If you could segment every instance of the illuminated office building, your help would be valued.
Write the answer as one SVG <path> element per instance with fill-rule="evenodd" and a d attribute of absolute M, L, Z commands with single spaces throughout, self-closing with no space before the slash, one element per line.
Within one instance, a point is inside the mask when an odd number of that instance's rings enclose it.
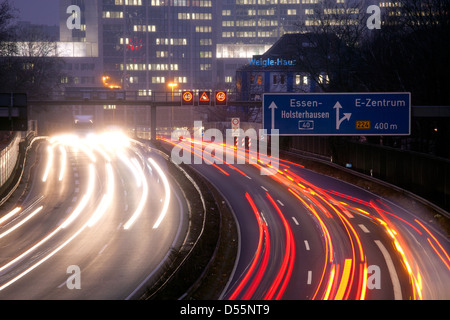
<path fill-rule="evenodd" d="M 78 41 L 98 44 L 98 53 L 102 60 L 103 74 L 119 84 L 124 90 L 137 92 L 139 96 L 151 96 L 153 92 L 162 92 L 167 90 L 168 84 L 174 82 L 178 84 L 177 90 L 210 88 L 214 78 L 214 48 L 216 44 L 215 29 L 213 25 L 214 9 L 212 0 L 147 0 L 61 0 L 61 11 L 63 18 L 61 22 L 61 41 Z M 81 30 L 69 30 L 66 26 L 67 14 L 64 10 L 71 5 L 78 5 L 82 10 Z"/>
<path fill-rule="evenodd" d="M 360 13 L 359 8 L 364 7 L 360 2 L 370 3 L 374 0 L 359 1 L 355 0 L 223 0 L 220 10 L 219 42 L 216 47 L 216 56 L 218 60 L 218 80 L 231 84 L 235 84 L 235 70 L 247 63 L 255 55 L 262 55 L 284 35 L 302 32 L 315 25 L 322 19 L 335 19 L 338 24 L 340 19 L 344 19 L 349 23 L 353 22 L 348 18 Z"/>
<path fill-rule="evenodd" d="M 355 0 L 161 0 L 60 0 L 61 24 L 61 42 L 66 42 L 71 51 L 99 58 L 100 62 L 96 67 L 102 67 L 101 76 L 107 76 L 127 91 L 134 91 L 140 96 L 151 96 L 158 92 L 167 91 L 169 83 L 178 83 L 176 90 L 191 89 L 195 90 L 233 88 L 235 70 L 246 63 L 254 55 L 261 55 L 284 34 L 298 32 L 298 23 L 307 23 L 314 20 L 314 14 L 323 10 L 347 5 Z M 71 4 L 81 8 L 81 28 L 68 29 L 67 24 L 68 14 L 67 9 Z"/>

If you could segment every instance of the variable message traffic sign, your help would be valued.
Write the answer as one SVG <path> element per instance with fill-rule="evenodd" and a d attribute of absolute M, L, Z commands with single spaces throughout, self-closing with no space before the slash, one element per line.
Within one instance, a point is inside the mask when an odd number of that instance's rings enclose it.
<path fill-rule="evenodd" d="M 227 92 L 225 91 L 216 91 L 215 96 L 215 105 L 218 106 L 227 106 Z"/>
<path fill-rule="evenodd" d="M 358 136 L 381 135 L 385 136 L 392 135 L 410 135 L 411 111 L 410 93 L 301 93 L 297 94 L 287 93 L 266 93 L 263 97 L 263 126 L 270 134 L 270 129 L 278 129 L 280 135 L 323 135 L 336 136 L 341 135 Z"/>
<path fill-rule="evenodd" d="M 211 92 L 209 91 L 200 91 L 199 94 L 199 105 L 202 106 L 210 106 L 211 104 Z"/>
<path fill-rule="evenodd" d="M 182 94 L 182 104 L 183 106 L 190 105 L 190 106 L 194 105 L 194 95 L 193 91 L 184 91 Z"/>

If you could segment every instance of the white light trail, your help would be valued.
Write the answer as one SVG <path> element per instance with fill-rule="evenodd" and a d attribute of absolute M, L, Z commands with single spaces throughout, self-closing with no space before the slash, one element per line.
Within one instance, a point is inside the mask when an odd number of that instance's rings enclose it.
<path fill-rule="evenodd" d="M 0 239 L 4 237 L 12 232 L 18 228 L 32 218 L 41 211 L 42 211 L 43 207 L 44 206 L 40 206 L 39 208 L 34 211 L 19 223 L 10 228 L 6 231 L 1 234 L 0 235 Z"/>
<path fill-rule="evenodd" d="M 23 209 L 21 207 L 17 207 L 14 209 L 9 213 L 0 219 L 0 225 L 2 224 L 6 221 L 10 219 L 15 215 Z"/>
<path fill-rule="evenodd" d="M 142 187 L 142 194 L 141 199 L 138 205 L 138 206 L 132 216 L 127 222 L 124 226 L 124 229 L 127 230 L 132 226 L 141 214 L 147 201 L 148 195 L 148 184 L 146 179 L 145 178 L 143 170 L 138 166 L 140 168 L 136 168 L 136 170 L 140 170 L 140 176 L 142 176 Z"/>
<path fill-rule="evenodd" d="M 123 152 L 118 152 L 117 155 L 122 162 L 127 166 L 135 178 L 137 187 L 141 187 L 142 183 L 142 179 L 141 177 L 143 176 L 142 172 L 142 168 L 138 165 L 136 159 L 132 159 L 132 160 L 128 159 Z M 133 162 L 133 160 L 136 161 L 136 162 Z"/>
<path fill-rule="evenodd" d="M 42 181 L 45 182 L 47 181 L 49 174 L 53 161 L 53 148 L 52 146 L 48 146 L 48 150 L 49 156 L 46 168 Z"/>
<path fill-rule="evenodd" d="M 21 260 L 56 235 L 60 231 L 74 221 L 86 206 L 88 201 L 93 194 L 95 185 L 95 173 L 94 166 L 91 162 L 89 166 L 89 179 L 88 190 L 87 192 L 78 206 L 69 217 L 60 225 L 37 243 L 12 260 L 0 267 L 0 272 Z M 96 211 L 86 223 L 67 240 L 60 245 L 54 250 L 18 275 L 4 284 L 0 285 L 0 292 L 35 269 L 49 259 L 75 239 L 78 235 L 88 227 L 90 223 L 94 223 L 102 216 L 96 215 L 107 208 L 101 208 Z M 113 198 L 114 182 L 113 172 L 110 163 L 107 163 L 108 180 L 109 184 L 108 191 L 106 195 L 111 203 Z M 47 164 L 47 168 L 44 181 L 46 181 L 53 161 L 53 151 L 51 146 L 49 146 L 50 158 Z M 1 222 L 6 221 L 19 212 L 22 208 L 16 208 L 6 216 L 2 218 Z M 65 137 L 52 138 L 52 142 L 62 140 L 66 142 L 69 140 L 72 142 L 78 142 L 78 140 L 69 139 Z M 83 151 L 87 153 L 95 163 L 95 158 L 90 150 L 84 146 Z M 25 220 L 28 220 L 42 210 L 41 206 Z M 77 147 L 78 143 L 69 143 L 73 147 Z M 23 221 L 21 224 L 25 223 L 27 221 Z"/>
<path fill-rule="evenodd" d="M 13 264 L 20 260 L 30 253 L 34 251 L 36 249 L 55 235 L 55 234 L 61 230 L 61 226 L 58 226 L 55 230 L 42 239 L 37 243 L 33 246 L 25 251 L 21 254 L 6 264 L 0 267 L 0 272 L 7 268 Z"/>
<path fill-rule="evenodd" d="M 87 147 L 84 143 L 80 143 L 79 146 L 82 151 L 89 157 L 91 161 L 95 163 L 96 162 L 96 158 L 91 149 Z"/>
<path fill-rule="evenodd" d="M 92 216 L 88 222 L 88 227 L 93 227 L 100 219 L 105 213 L 109 206 L 113 203 L 114 195 L 115 184 L 114 175 L 111 164 L 107 162 L 106 166 L 108 179 L 108 187 L 107 192 L 103 197 L 101 201 L 101 202 Z"/>
<path fill-rule="evenodd" d="M 163 208 L 156 222 L 153 227 L 153 229 L 157 229 L 160 225 L 165 217 L 168 210 L 171 195 L 170 190 L 170 186 L 167 178 L 160 166 L 151 158 L 147 158 L 150 163 L 156 170 L 160 176 L 163 182 L 165 191 L 165 198 Z"/>
<path fill-rule="evenodd" d="M 4 284 L 0 286 L 0 291 L 4 290 L 6 288 L 26 275 L 43 263 L 49 259 L 58 252 L 62 249 L 74 239 L 86 228 L 87 224 L 81 228 L 66 241 L 46 256 L 24 271 L 9 281 Z M 52 236 L 61 228 L 57 228 L 51 235 Z M 50 236 L 49 234 L 49 236 L 45 238 L 45 242 Z M 3 270 L 3 266 L 0 270 L 0 271 Z M 31 249 L 26 252 L 27 254 Z"/>
<path fill-rule="evenodd" d="M 64 175 L 67 162 L 67 154 L 66 150 L 64 146 L 60 145 L 60 147 L 59 148 L 62 155 L 61 162 L 61 166 L 60 170 L 59 181 L 62 181 Z"/>
<path fill-rule="evenodd" d="M 94 165 L 90 163 L 89 168 L 89 180 L 88 189 L 86 193 L 83 197 L 82 200 L 62 226 L 62 228 L 66 228 L 69 225 L 79 216 L 86 206 L 93 193 L 95 184 L 95 174 Z"/>

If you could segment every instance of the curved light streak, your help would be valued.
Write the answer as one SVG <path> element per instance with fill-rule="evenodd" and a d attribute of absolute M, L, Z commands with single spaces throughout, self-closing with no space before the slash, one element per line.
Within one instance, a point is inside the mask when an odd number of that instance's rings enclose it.
<path fill-rule="evenodd" d="M 313 298 L 340 299 L 365 299 L 367 288 L 367 262 L 359 235 L 356 231 L 349 219 L 354 218 L 353 213 L 366 218 L 378 225 L 387 232 L 410 277 L 413 294 L 413 298 L 422 298 L 422 277 L 412 257 L 412 252 L 395 227 L 396 223 L 391 223 L 384 214 L 390 215 L 409 226 L 421 235 L 422 233 L 415 225 L 386 210 L 380 208 L 369 202 L 334 191 L 323 189 L 289 171 L 290 166 L 304 167 L 295 163 L 280 159 L 281 170 L 277 170 L 277 174 L 270 177 L 285 185 L 292 194 L 297 197 L 306 208 L 318 221 L 324 238 L 325 258 L 322 275 Z M 347 234 L 348 248 L 352 255 L 352 259 L 341 259 L 342 263 L 334 256 L 332 239 L 327 227 L 328 223 L 339 223 Z M 428 230 L 419 224 L 428 233 L 429 237 L 425 237 L 432 249 L 448 269 L 450 269 L 450 259 L 446 251 Z M 202 156 L 202 140 L 192 147 L 188 144 L 186 149 L 195 154 Z M 233 146 L 234 149 L 238 149 L 237 156 L 245 158 L 246 150 Z M 339 201 L 340 198 L 345 198 L 355 202 L 356 206 Z M 261 167 L 266 164 L 261 157 L 255 165 Z M 227 163 L 231 169 L 245 176 L 245 173 Z M 216 168 L 223 172 L 222 168 Z M 319 292 L 323 295 L 320 298 Z M 167 142 L 175 144 L 168 140 Z"/>
<path fill-rule="evenodd" d="M 9 220 L 22 210 L 22 208 L 21 207 L 17 207 L 3 217 L 1 218 L 0 219 L 0 225 Z"/>
<path fill-rule="evenodd" d="M 88 222 L 88 227 L 93 227 L 100 219 L 105 213 L 106 211 L 112 203 L 114 198 L 114 193 L 115 185 L 114 174 L 112 169 L 112 165 L 109 163 L 107 163 L 106 166 L 108 181 L 108 187 L 107 192 L 103 197 L 101 201 L 101 202 L 92 216 Z"/>
<path fill-rule="evenodd" d="M 84 143 L 79 143 L 78 146 L 90 159 L 91 161 L 95 163 L 97 161 L 95 156 L 91 149 Z"/>
<path fill-rule="evenodd" d="M 66 221 L 62 224 L 62 228 L 67 228 L 81 213 L 85 208 L 87 204 L 93 193 L 95 184 L 95 172 L 93 164 L 89 164 L 89 180 L 88 189 L 86 193 L 83 197 L 81 201 Z"/>
<path fill-rule="evenodd" d="M 4 237 L 12 232 L 18 228 L 32 218 L 41 211 L 42 211 L 43 207 L 44 206 L 40 206 L 39 208 L 35 210 L 24 219 L 6 231 L 0 234 L 0 239 Z"/>
<path fill-rule="evenodd" d="M 141 215 L 147 201 L 148 195 L 148 185 L 147 180 L 144 178 L 140 180 L 142 180 L 142 193 L 140 201 L 136 209 L 130 219 L 125 223 L 124 228 L 126 230 L 130 229 L 131 227 L 140 216 Z M 135 168 L 135 170 L 140 170 L 142 171 L 142 168 L 138 167 L 140 168 Z M 145 177 L 144 176 L 143 172 L 141 173 L 142 177 Z"/>
<path fill-rule="evenodd" d="M 94 190 L 95 180 L 94 167 L 90 163 L 89 170 L 89 180 L 88 191 L 79 205 L 69 217 L 56 228 L 37 243 L 12 260 L 0 267 L 0 272 L 6 269 L 25 257 L 49 240 L 65 227 L 66 227 L 77 217 L 78 217 L 92 195 Z M 90 219 L 67 240 L 60 245 L 46 256 L 38 261 L 30 267 L 25 270 L 24 271 L 2 285 L 0 285 L 0 291 L 1 291 L 8 287 L 42 264 L 49 259 L 75 239 L 85 228 L 89 226 L 89 222 L 97 220 L 98 216 L 92 215 Z M 17 208 L 10 213 L 1 220 L 5 221 L 21 210 Z M 109 181 L 111 183 L 112 171 L 109 163 L 107 166 Z M 41 206 L 26 219 L 29 219 L 42 210 Z M 112 190 L 114 189 L 111 185 L 108 191 L 109 195 L 112 199 Z M 53 138 L 52 142 L 56 141 L 63 138 Z M 51 147 L 48 148 L 52 151 Z M 52 161 L 49 161 L 50 165 Z"/>
<path fill-rule="evenodd" d="M 279 216 L 283 223 L 285 230 L 286 246 L 283 261 L 275 280 L 264 297 L 265 300 L 274 298 L 279 300 L 283 295 L 291 276 L 295 260 L 295 242 L 293 236 L 292 231 L 289 225 L 281 211 L 279 207 L 269 193 L 265 193 L 267 197 L 277 212 Z M 278 289 L 278 294 L 277 292 L 276 297 L 275 294 Z M 283 283 L 281 284 L 282 279 Z"/>
<path fill-rule="evenodd" d="M 243 299 L 250 299 L 252 295 L 256 289 L 263 275 L 267 265 L 270 251 L 270 238 L 267 226 L 263 221 L 255 204 L 249 193 L 246 193 L 245 196 L 251 207 L 256 219 L 258 223 L 259 232 L 259 236 L 258 245 L 252 262 L 243 279 L 232 293 L 229 298 L 231 300 L 235 300 L 239 295 L 247 284 L 255 270 L 264 246 L 265 246 L 265 251 L 263 261 L 261 266 L 254 280 L 250 285 L 246 293 L 244 294 Z"/>
<path fill-rule="evenodd" d="M 65 171 L 67 162 L 67 153 L 65 147 L 62 145 L 60 145 L 59 149 L 62 155 L 61 161 L 61 165 L 59 177 L 59 181 L 62 181 Z"/>
<path fill-rule="evenodd" d="M 53 146 L 48 146 L 48 159 L 47 164 L 42 180 L 44 182 L 46 182 L 48 178 L 53 162 L 54 153 L 53 152 Z"/>
<path fill-rule="evenodd" d="M 8 287 L 29 273 L 43 263 L 49 259 L 58 252 L 71 242 L 74 239 L 87 227 L 87 224 L 81 228 L 67 240 L 62 244 L 46 256 L 24 271 L 15 277 L 4 284 L 0 286 L 0 291 L 1 291 Z M 55 231 L 50 234 L 45 238 L 41 241 L 42 242 L 46 241 L 57 232 L 61 229 L 60 228 L 59 226 Z M 35 248 L 30 248 L 26 253 L 28 253 Z M 0 270 L 0 271 L 3 270 L 3 266 Z M 8 265 L 12 264 L 12 262 L 8 264 Z"/>
<path fill-rule="evenodd" d="M 137 166 L 137 161 L 135 158 L 131 159 L 128 159 L 123 152 L 118 152 L 117 155 L 122 162 L 126 165 L 131 172 L 135 179 L 137 187 L 140 188 L 142 185 L 142 179 L 143 181 L 142 174 L 142 170 L 138 164 Z"/>
<path fill-rule="evenodd" d="M 158 218 L 153 227 L 153 229 L 157 229 L 160 225 L 164 219 L 167 213 L 169 207 L 171 195 L 170 187 L 169 182 L 166 176 L 161 168 L 152 158 L 147 158 L 150 163 L 156 170 L 161 178 L 162 179 L 165 191 L 165 198 L 162 211 L 161 212 Z"/>

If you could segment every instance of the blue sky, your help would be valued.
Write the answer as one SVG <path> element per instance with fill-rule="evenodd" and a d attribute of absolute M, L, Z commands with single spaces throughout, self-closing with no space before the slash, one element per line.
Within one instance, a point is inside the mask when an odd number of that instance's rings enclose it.
<path fill-rule="evenodd" d="M 34 24 L 59 25 L 59 0 L 10 0 L 13 6 L 20 10 L 18 21 L 29 21 Z"/>

